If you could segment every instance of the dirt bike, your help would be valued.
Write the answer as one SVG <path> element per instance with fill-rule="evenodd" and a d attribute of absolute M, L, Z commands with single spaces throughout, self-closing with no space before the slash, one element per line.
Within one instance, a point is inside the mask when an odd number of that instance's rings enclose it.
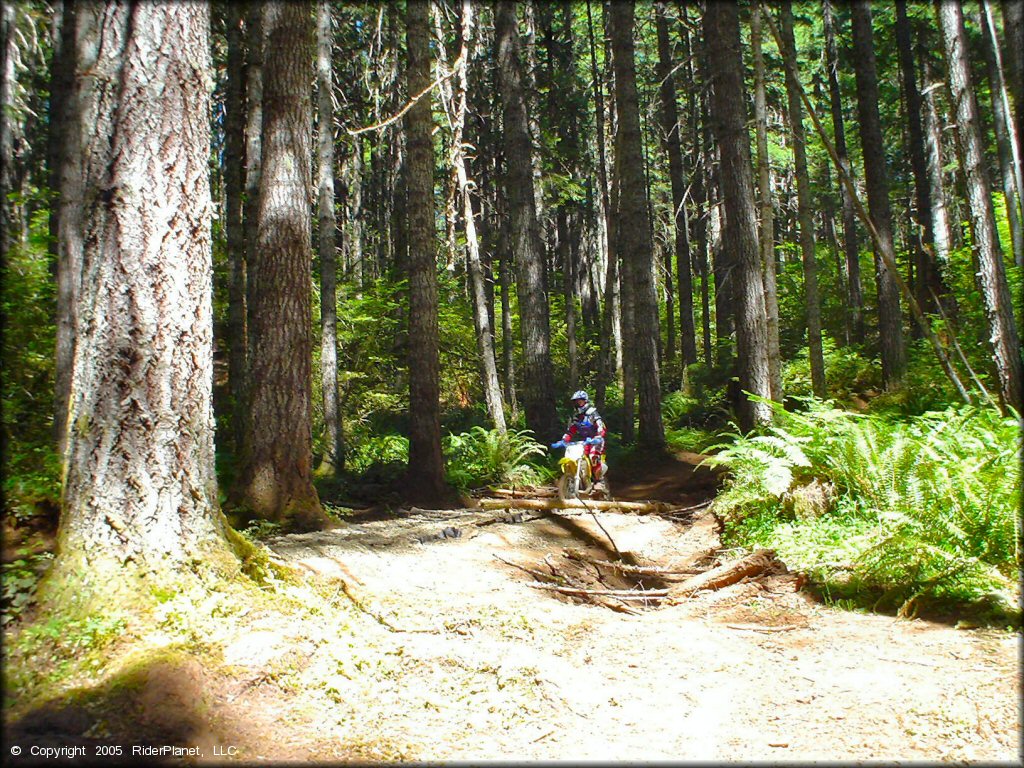
<path fill-rule="evenodd" d="M 565 454 L 559 461 L 561 472 L 558 482 L 558 495 L 560 499 L 565 500 L 579 498 L 580 494 L 590 492 L 594 486 L 594 475 L 590 460 L 584 452 L 585 441 L 564 443 Z"/>

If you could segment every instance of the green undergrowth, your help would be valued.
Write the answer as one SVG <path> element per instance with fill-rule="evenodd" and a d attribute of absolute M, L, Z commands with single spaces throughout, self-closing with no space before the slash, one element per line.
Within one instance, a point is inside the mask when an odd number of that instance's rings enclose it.
<path fill-rule="evenodd" d="M 804 572 L 828 600 L 913 615 L 926 606 L 949 611 L 984 612 L 992 622 L 1019 624 L 1020 526 L 1021 493 L 1020 438 L 1017 418 L 1001 416 L 995 409 L 960 406 L 904 418 L 851 413 L 809 398 L 804 411 L 792 412 L 776 407 L 775 425 L 748 435 L 733 433 L 727 443 L 720 443 L 707 463 L 727 469 L 724 487 L 714 506 L 724 525 L 723 541 L 727 546 L 772 547 L 792 570 Z"/>
<path fill-rule="evenodd" d="M 83 599 L 46 583 L 44 598 L 17 620 L 4 626 L 3 663 L 4 712 L 11 721 L 52 701 L 71 704 L 109 693 L 138 676 L 141 661 L 172 652 L 197 663 L 214 674 L 233 674 L 222 663 L 222 645 L 240 634 L 249 623 L 274 620 L 277 626 L 290 626 L 307 619 L 328 620 L 338 631 L 346 630 L 355 610 L 335 586 L 308 582 L 291 568 L 270 564 L 266 549 L 248 536 L 234 533 L 252 549 L 234 573 L 196 578 L 194 574 L 154 578 L 141 574 L 124 578 L 131 586 L 120 590 L 97 587 L 108 594 L 105 600 Z"/>

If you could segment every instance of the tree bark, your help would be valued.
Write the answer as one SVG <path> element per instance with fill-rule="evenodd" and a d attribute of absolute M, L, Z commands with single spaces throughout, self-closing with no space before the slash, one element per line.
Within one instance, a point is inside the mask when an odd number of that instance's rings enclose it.
<path fill-rule="evenodd" d="M 761 22 L 762 6 L 756 2 L 751 11 L 751 43 L 754 66 L 755 88 L 754 102 L 757 150 L 758 185 L 760 212 L 760 253 L 765 295 L 767 348 L 771 398 L 780 403 L 783 398 L 783 388 L 781 372 L 781 355 L 779 347 L 779 322 L 774 240 L 774 208 L 771 196 L 770 173 L 767 138 L 767 111 Z"/>
<path fill-rule="evenodd" d="M 712 90 L 711 117 L 714 131 L 721 153 L 720 179 L 725 210 L 725 246 L 735 254 L 737 360 L 741 388 L 745 392 L 770 399 L 763 283 L 761 277 L 749 139 L 746 122 L 743 74 L 737 8 L 729 3 L 709 3 L 704 14 L 704 31 L 708 46 L 708 59 Z M 745 431 L 771 421 L 771 408 L 767 403 L 754 401 L 742 393 L 737 405 L 740 427 Z"/>
<path fill-rule="evenodd" d="M 590 0 L 586 0 L 587 23 L 591 71 L 594 91 L 596 136 L 598 151 L 597 166 L 600 189 L 600 202 L 599 235 L 603 244 L 603 252 L 607 260 L 605 272 L 604 301 L 604 312 L 601 318 L 601 328 L 595 400 L 596 406 L 600 411 L 604 409 L 606 387 L 613 377 L 615 368 L 613 362 L 617 350 L 621 348 L 615 317 L 618 311 L 617 278 L 617 268 L 611 256 L 610 187 L 608 178 L 605 136 L 605 115 L 603 86 L 597 65 L 591 6 Z"/>
<path fill-rule="evenodd" d="M 803 110 L 800 98 L 800 84 L 796 77 L 796 67 L 786 68 L 786 84 L 789 122 L 793 140 L 794 168 L 796 176 L 798 215 L 803 272 L 807 331 L 812 389 L 815 396 L 823 399 L 826 395 L 826 386 L 822 343 L 820 298 L 817 276 L 817 266 L 811 193 L 806 148 L 806 138 L 803 123 Z M 789 57 L 794 64 L 798 60 L 794 35 L 792 8 L 790 0 L 784 0 L 780 8 L 780 30 L 783 46 L 783 55 Z"/>
<path fill-rule="evenodd" d="M 0 122 L 0 259 L 4 259 L 15 241 L 15 220 L 19 218 L 12 194 L 17 191 L 15 147 L 15 138 L 19 122 L 5 114 Z M 5 3 L 0 10 L 0 103 L 5 112 L 13 105 L 17 78 L 16 72 L 17 36 L 15 28 L 17 7 L 15 3 Z"/>
<path fill-rule="evenodd" d="M 1022 219 L 1021 198 L 1024 181 L 1021 177 L 1021 158 L 1017 151 L 1016 134 L 1020 127 L 1016 125 L 1010 106 L 1003 70 L 1001 54 L 988 0 L 984 0 L 977 12 L 978 24 L 982 31 L 982 47 L 987 73 L 1002 187 L 1011 239 L 1011 248 L 1015 263 L 1019 266 L 1024 266 L 1024 223 Z"/>
<path fill-rule="evenodd" d="M 933 296 L 941 296 L 946 293 L 934 255 L 935 247 L 934 223 L 932 217 L 933 208 L 926 155 L 922 114 L 922 100 L 916 77 L 910 24 L 906 11 L 906 0 L 896 0 L 896 34 L 899 56 L 902 88 L 907 109 L 908 129 L 907 133 L 912 173 L 914 178 L 916 231 L 912 240 L 914 244 L 914 296 L 920 307 L 927 312 L 936 312 Z"/>
<path fill-rule="evenodd" d="M 498 86 L 503 104 L 503 140 L 507 167 L 506 184 L 517 292 L 519 300 L 521 333 L 523 349 L 523 395 L 527 424 L 537 437 L 556 433 L 561 427 L 555 409 L 554 383 L 550 352 L 550 329 L 549 312 L 544 293 L 544 258 L 537 217 L 534 194 L 529 126 L 522 85 L 523 78 L 519 52 L 520 45 L 514 3 L 510 0 L 498 0 L 495 11 L 495 25 Z"/>
<path fill-rule="evenodd" d="M 439 344 L 437 292 L 437 263 L 433 187 L 433 156 L 431 96 L 428 90 L 406 115 L 409 240 L 409 371 L 410 393 L 409 421 L 410 437 L 407 492 L 412 499 L 428 502 L 439 502 L 445 494 L 444 467 L 441 447 L 439 389 Z M 429 47 L 429 0 L 409 0 L 406 9 L 408 99 L 412 99 L 427 89 L 431 79 L 431 63 Z"/>
<path fill-rule="evenodd" d="M 978 113 L 968 62 L 967 44 L 960 2 L 936 0 L 936 8 L 946 56 L 949 87 L 956 114 L 958 145 L 967 187 L 973 245 L 979 264 L 978 280 L 986 313 L 1003 403 L 1022 413 L 1024 402 L 1021 355 L 1012 302 L 995 225 L 991 196 L 991 186 L 985 161 Z"/>
<path fill-rule="evenodd" d="M 485 284 L 471 191 L 473 186 L 468 169 L 468 160 L 465 156 L 463 134 L 468 112 L 467 101 L 469 90 L 468 69 L 474 22 L 472 1 L 463 0 L 460 33 L 461 46 L 458 61 L 458 104 L 451 108 L 453 128 L 451 159 L 461 198 L 466 244 L 467 269 L 472 300 L 476 341 L 482 372 L 482 381 L 489 415 L 494 426 L 501 432 L 507 430 L 494 348 L 494 335 Z"/>
<path fill-rule="evenodd" d="M 259 196 L 261 178 L 262 156 L 263 65 L 265 42 L 261 5 L 253 3 L 246 7 L 245 24 L 246 77 L 245 176 L 245 198 L 243 208 L 243 222 L 247 268 L 245 288 L 246 328 L 246 368 L 252 359 L 253 341 L 251 334 L 253 281 L 250 277 L 249 269 L 255 261 L 258 245 Z M 245 435 L 250 429 L 248 420 L 251 409 L 249 388 L 251 380 L 247 375 L 243 388 L 243 404 L 236 432 L 240 431 L 243 437 L 240 449 L 244 452 Z"/>
<path fill-rule="evenodd" d="M 655 449 L 664 447 L 665 437 L 661 413 L 661 396 L 658 353 L 659 325 L 657 298 L 654 276 L 653 251 L 647 211 L 633 41 L 634 7 L 631 0 L 612 3 L 610 31 L 614 69 L 617 124 L 615 151 L 615 176 L 619 188 L 617 236 L 625 276 L 631 283 L 634 312 L 633 336 L 623 333 L 633 351 L 639 404 L 639 443 Z"/>
<path fill-rule="evenodd" d="M 197 560 L 218 568 L 234 562 L 226 542 L 227 525 L 218 507 L 212 402 L 213 345 L 209 95 L 209 11 L 202 3 L 89 4 L 78 7 L 76 82 L 81 94 L 84 250 L 69 422 L 70 428 L 57 559 L 46 587 L 53 591 L 70 582 L 75 605 L 91 599 L 109 601 L 114 591 L 131 588 L 125 564 L 152 578 L 186 576 Z"/>
<path fill-rule="evenodd" d="M 846 261 L 848 296 L 847 310 L 849 314 L 853 340 L 857 343 L 863 343 L 865 339 L 864 311 L 861 282 L 855 206 L 851 195 L 844 185 L 840 184 L 843 230 L 843 244 Z M 852 179 L 853 175 L 847 148 L 842 108 L 842 99 L 838 78 L 839 60 L 835 40 L 831 0 L 824 0 L 823 13 L 831 113 L 836 150 L 842 170 Z"/>
<path fill-rule="evenodd" d="M 49 131 L 50 185 L 56 196 L 51 207 L 50 232 L 55 250 L 57 294 L 54 401 L 54 432 L 58 454 L 64 457 L 68 444 L 68 414 L 76 340 L 76 322 L 80 287 L 83 243 L 81 214 L 82 204 L 82 124 L 75 81 L 76 59 L 77 2 L 61 2 L 61 21 L 52 61 Z"/>
<path fill-rule="evenodd" d="M 314 51 L 313 5 L 307 2 L 271 2 L 264 5 L 265 52 L 263 70 L 262 147 L 256 246 L 248 276 L 252 287 L 250 298 L 250 402 L 239 489 L 241 504 L 258 516 L 308 530 L 327 522 L 312 480 L 311 401 L 312 397 L 311 270 L 311 145 L 312 103 L 311 88 Z"/>
<path fill-rule="evenodd" d="M 246 244 L 243 213 L 245 182 L 245 129 L 246 121 L 245 94 L 246 86 L 241 5 L 232 3 L 225 6 L 225 17 L 227 52 L 227 74 L 224 127 L 225 137 L 224 181 L 225 189 L 225 226 L 228 266 L 228 327 L 226 344 L 228 348 L 228 379 L 231 422 L 231 449 L 234 455 L 239 455 L 244 438 L 245 389 L 247 362 Z"/>
<path fill-rule="evenodd" d="M 699 84 L 697 73 L 701 73 L 701 80 L 707 82 L 705 57 L 694 50 L 689 27 L 683 24 L 682 35 L 684 43 L 684 56 L 688 63 L 684 70 L 687 75 L 688 108 L 690 120 L 691 149 L 690 160 L 692 191 L 694 257 L 701 280 L 701 336 L 705 367 L 710 369 L 713 365 L 711 334 L 708 244 L 707 231 L 708 220 L 707 201 L 708 173 L 708 127 L 706 89 Z"/>
<path fill-rule="evenodd" d="M 925 142 L 927 153 L 927 176 L 933 229 L 934 257 L 938 263 L 947 263 L 953 240 L 947 207 L 944 177 L 944 158 L 943 154 L 942 127 L 935 104 L 935 88 L 928 58 L 922 55 L 925 89 L 924 96 L 924 128 L 927 138 Z"/>
<path fill-rule="evenodd" d="M 656 20 L 658 44 L 658 60 L 657 75 L 661 84 L 661 110 L 663 141 L 669 160 L 669 172 L 672 195 L 676 268 L 678 276 L 678 294 L 681 350 L 684 368 L 697 362 L 697 354 L 693 310 L 693 285 L 685 198 L 686 183 L 681 145 L 681 136 L 675 86 L 672 70 L 672 55 L 664 2 L 657 2 L 656 7 Z"/>
<path fill-rule="evenodd" d="M 1004 31 L 1007 89 L 1013 104 L 1014 120 L 1016 127 L 1017 156 L 1024 164 L 1024 51 L 1019 43 L 1024 37 L 1024 5 L 1016 0 L 1001 0 L 1000 4 L 1002 12 Z M 1024 200 L 1020 200 L 1023 208 Z M 1018 170 L 1024 173 L 1024 168 Z"/>
<path fill-rule="evenodd" d="M 337 227 L 334 183 L 335 171 L 332 50 L 333 36 L 331 8 L 327 0 L 317 2 L 317 37 L 318 207 L 318 248 L 320 261 L 321 365 L 321 380 L 324 426 L 323 452 L 320 470 L 327 474 L 335 474 L 344 466 L 343 437 L 338 391 L 337 286 Z"/>
<path fill-rule="evenodd" d="M 854 47 L 854 64 L 857 88 L 857 103 L 869 209 L 871 217 L 884 249 L 893 252 L 892 219 L 889 197 L 888 176 L 885 165 L 885 149 L 879 115 L 879 95 L 876 63 L 872 39 L 872 15 L 868 0 L 856 0 L 852 5 L 852 23 Z M 874 260 L 878 301 L 880 346 L 883 384 L 890 391 L 901 387 L 906 368 L 906 356 L 898 287 L 895 278 L 876 248 Z"/>

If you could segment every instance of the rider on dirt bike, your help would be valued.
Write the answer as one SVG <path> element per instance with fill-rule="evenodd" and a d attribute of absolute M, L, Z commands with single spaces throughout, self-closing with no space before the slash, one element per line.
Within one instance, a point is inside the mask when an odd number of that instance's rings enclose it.
<path fill-rule="evenodd" d="M 575 411 L 561 440 L 551 445 L 552 450 L 561 448 L 574 438 L 583 439 L 586 444 L 584 450 L 592 465 L 595 483 L 603 481 L 606 471 L 604 460 L 606 427 L 602 418 L 595 407 L 589 404 L 589 397 L 585 391 L 580 390 L 573 393 L 570 399 L 575 407 Z"/>

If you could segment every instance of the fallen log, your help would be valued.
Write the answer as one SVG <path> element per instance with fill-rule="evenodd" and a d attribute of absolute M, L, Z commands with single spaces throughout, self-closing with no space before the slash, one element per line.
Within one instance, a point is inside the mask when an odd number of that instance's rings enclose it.
<path fill-rule="evenodd" d="M 548 488 L 541 488 L 529 486 L 528 487 L 508 489 L 509 488 L 488 488 L 488 492 L 496 496 L 513 498 L 550 497 L 555 495 L 555 490 Z"/>
<path fill-rule="evenodd" d="M 701 590 L 716 590 L 740 581 L 744 578 L 765 572 L 776 564 L 774 550 L 760 549 L 739 560 L 725 564 L 704 572 L 675 586 L 672 591 L 673 595 L 684 596 L 689 596 Z"/>
<path fill-rule="evenodd" d="M 499 498 L 480 498 L 480 508 L 487 509 L 512 508 L 538 510 L 551 510 L 568 509 L 588 511 L 618 509 L 643 512 L 659 512 L 670 507 L 662 502 L 640 502 L 572 499 L 568 500 L 554 499 Z"/>

